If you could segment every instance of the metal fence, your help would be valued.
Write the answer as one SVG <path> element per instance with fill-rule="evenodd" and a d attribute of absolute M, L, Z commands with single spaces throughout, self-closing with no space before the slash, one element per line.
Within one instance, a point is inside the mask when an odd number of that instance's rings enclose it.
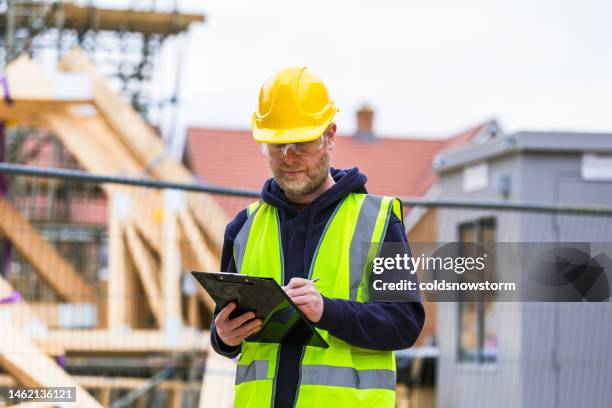
<path fill-rule="evenodd" d="M 415 348 L 398 352 L 399 405 L 424 407 L 542 406 L 609 406 L 612 357 L 608 345 L 612 339 L 612 324 L 609 303 L 593 304 L 493 304 L 484 305 L 428 304 L 426 326 Z M 2 276 L 41 318 L 45 331 L 102 330 L 106 323 L 110 230 L 108 224 L 113 208 L 105 193 L 105 185 L 121 186 L 127 191 L 173 190 L 207 195 L 223 208 L 228 219 L 260 196 L 258 191 L 91 174 L 72 169 L 37 168 L 2 162 L 0 168 L 3 211 L 0 215 L 2 235 L 0 272 Z M 410 242 L 455 241 L 472 228 L 480 228 L 480 220 L 495 219 L 493 236 L 496 241 L 589 241 L 612 242 L 612 208 L 603 206 L 530 203 L 512 203 L 451 199 L 402 198 Z M 58 360 L 70 374 L 78 377 L 100 400 L 125 402 L 125 406 L 167 406 L 174 393 L 182 393 L 184 406 L 195 406 L 204 369 L 204 351 L 149 351 L 143 342 L 141 351 L 130 349 L 123 352 L 65 351 Z M 38 234 L 72 265 L 79 275 L 94 291 L 95 305 L 65 302 L 41 277 L 22 248 L 36 249 Z M 196 288 L 186 273 L 181 280 L 181 306 L 185 316 Z M 144 306 L 138 315 L 140 329 L 163 330 L 155 322 L 153 310 Z M 200 333 L 210 324 L 210 317 L 199 303 L 198 323 L 185 317 L 185 325 Z M 481 347 L 493 355 L 493 359 L 473 360 L 462 358 L 462 349 L 469 351 Z M 136 293 L 141 294 L 129 304 L 146 304 L 145 288 L 139 282 Z M 103 378 L 120 377 L 126 386 L 93 383 Z M 0 381 L 5 387 L 10 382 L 4 374 Z M 16 222 L 15 214 L 20 214 L 25 222 Z M 0 307 L 10 303 L 12 299 L 4 298 Z M 20 233 L 25 242 L 15 243 Z"/>

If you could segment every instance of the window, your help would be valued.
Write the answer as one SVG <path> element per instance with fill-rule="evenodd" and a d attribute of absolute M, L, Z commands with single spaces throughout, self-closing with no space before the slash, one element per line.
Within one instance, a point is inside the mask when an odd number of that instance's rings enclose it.
<path fill-rule="evenodd" d="M 498 340 L 494 322 L 495 316 L 495 301 L 493 297 L 488 295 L 478 295 L 476 299 L 466 299 L 466 295 L 462 293 L 458 305 L 457 360 L 464 362 L 470 362 L 485 363 L 497 361 Z M 459 225 L 459 242 L 469 242 L 481 244 L 490 244 L 495 242 L 496 228 L 495 219 L 487 218 Z M 483 282 L 487 280 L 494 281 L 495 277 L 494 265 L 487 263 L 485 269 L 472 274 L 465 273 L 459 278 L 463 281 Z M 478 256 L 472 253 L 475 248 L 471 246 L 462 247 L 462 256 Z M 494 249 L 494 245 L 487 245 L 486 248 L 489 253 Z"/>

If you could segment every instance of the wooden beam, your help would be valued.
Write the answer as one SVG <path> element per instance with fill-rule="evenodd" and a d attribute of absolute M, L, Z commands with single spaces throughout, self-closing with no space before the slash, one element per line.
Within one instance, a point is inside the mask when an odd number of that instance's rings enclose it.
<path fill-rule="evenodd" d="M 22 335 L 18 329 L 9 321 L 5 320 L 0 323 L 2 327 L 2 336 L 0 336 L 0 365 L 20 383 L 27 387 L 76 387 L 76 400 L 79 406 L 86 407 L 100 407 L 99 403 L 78 384 L 62 369 L 27 337 Z"/>
<path fill-rule="evenodd" d="M 121 332 L 96 329 L 92 330 L 50 330 L 44 340 L 55 342 L 63 346 L 67 353 L 94 353 L 98 354 L 127 353 L 175 353 L 203 352 L 210 349 L 210 333 L 206 331 L 197 331 L 189 330 L 178 333 L 178 342 L 174 342 L 162 330 L 128 330 Z"/>
<path fill-rule="evenodd" d="M 181 211 L 178 215 L 182 229 L 184 233 L 184 237 L 190 245 L 197 259 L 200 268 L 204 271 L 216 271 L 219 267 L 218 261 L 207 245 L 204 238 L 201 233 L 190 212 L 188 211 Z"/>
<path fill-rule="evenodd" d="M 59 327 L 59 309 L 62 303 L 60 302 L 29 302 L 28 305 L 29 309 L 45 323 L 49 327 L 55 328 Z M 1 293 L 0 297 L 2 297 Z"/>
<path fill-rule="evenodd" d="M 182 391 L 180 390 L 172 390 L 170 394 L 170 405 L 168 405 L 172 408 L 181 408 L 182 404 Z"/>
<path fill-rule="evenodd" d="M 172 12 L 168 12 L 137 10 L 127 10 L 100 8 L 96 8 L 95 11 L 96 18 L 95 23 L 95 30 L 102 30 L 122 32 L 126 30 L 132 32 L 137 32 L 145 34 L 158 34 L 167 35 L 176 34 L 181 32 L 187 30 L 190 24 L 204 21 L 204 16 L 200 14 L 187 14 Z M 66 28 L 81 29 L 85 29 L 92 26 L 91 13 L 91 8 L 72 3 L 68 3 L 64 5 L 65 21 Z"/>
<path fill-rule="evenodd" d="M 60 344 L 56 342 L 52 341 L 44 340 L 40 337 L 33 337 L 32 339 L 34 342 L 44 354 L 48 356 L 53 357 L 65 356 L 66 352 L 65 348 Z"/>
<path fill-rule="evenodd" d="M 89 117 L 78 116 L 68 110 L 52 112 L 45 112 L 43 116 L 46 122 L 66 147 L 85 169 L 93 173 L 110 174 L 120 174 L 139 175 L 141 167 L 124 148 L 121 144 L 115 142 L 110 128 L 96 115 Z"/>
<path fill-rule="evenodd" d="M 201 327 L 201 319 L 199 305 L 199 298 L 197 294 L 193 294 L 188 297 L 188 310 L 187 314 L 188 318 L 188 325 L 196 329 Z"/>
<path fill-rule="evenodd" d="M 126 287 L 125 278 L 128 273 L 129 268 L 126 257 L 126 251 L 123 238 L 126 213 L 120 218 L 118 214 L 118 206 L 127 206 L 127 203 L 123 204 L 115 203 L 113 201 L 125 200 L 129 199 L 127 195 L 122 196 L 118 192 L 109 196 L 109 203 L 111 204 L 110 217 L 108 231 L 109 240 L 108 247 L 108 260 L 107 319 L 108 329 L 115 330 L 129 327 L 129 320 L 127 316 L 127 310 Z M 123 212 L 128 212 L 124 208 Z"/>
<path fill-rule="evenodd" d="M 146 401 L 147 396 L 146 394 L 137 398 L 134 405 L 134 408 L 145 408 L 147 400 Z"/>
<path fill-rule="evenodd" d="M 0 310 L 4 315 L 9 316 L 14 324 L 23 331 L 33 327 L 40 327 L 44 332 L 47 328 L 43 320 L 40 319 L 25 300 L 16 298 L 14 301 L 0 304 Z M 0 275 L 0 299 L 6 299 L 12 296 L 16 296 L 17 293 L 10 283 L 2 277 Z"/>
<path fill-rule="evenodd" d="M 101 404 L 105 407 L 109 407 L 110 405 L 110 395 L 111 389 L 109 388 L 101 388 L 100 391 L 100 400 Z"/>
<path fill-rule="evenodd" d="M 0 304 L 0 314 L 8 318 L 20 331 L 40 336 L 48 330 L 44 320 L 39 317 L 34 308 L 22 298 L 15 298 L 15 301 Z M 59 343 L 51 341 L 45 341 L 41 344 L 37 343 L 44 353 L 51 356 L 59 356 L 65 354 L 65 350 Z M 17 293 L 10 283 L 0 276 L 0 299 L 6 299 L 17 294 Z M 0 328 L 2 323 L 0 320 Z"/>
<path fill-rule="evenodd" d="M 159 282 L 159 277 L 157 272 L 159 268 L 152 256 L 143 243 L 133 224 L 129 223 L 126 227 L 126 235 L 129 251 L 141 282 L 145 291 L 146 296 L 152 311 L 160 327 L 163 326 L 164 316 L 161 300 L 161 294 Z"/>
<path fill-rule="evenodd" d="M 22 100 L 48 100 L 53 98 L 53 84 L 50 80 L 44 73 L 41 67 L 25 54 L 20 56 L 9 64 L 6 68 L 7 87 L 3 90 L 8 90 L 8 94 L 4 91 L 3 99 L 10 98 L 15 101 Z"/>
<path fill-rule="evenodd" d="M 135 32 L 147 35 L 160 35 L 165 36 L 179 33 L 187 30 L 190 24 L 203 22 L 205 18 L 203 14 L 189 14 L 151 10 L 115 9 L 95 7 L 88 5 L 81 5 L 70 2 L 64 2 L 61 7 L 50 8 L 48 3 L 29 2 L 20 4 L 20 12 L 14 16 L 16 26 L 29 26 L 32 16 L 45 14 L 46 21 L 54 22 L 61 18 L 63 28 L 83 32 L 91 30 L 96 31 Z M 7 22 L 6 12 L 0 15 L 0 26 L 6 27 Z"/>
<path fill-rule="evenodd" d="M 148 246 L 159 256 L 161 252 L 161 226 L 163 210 L 163 192 L 161 191 L 149 188 L 137 188 L 132 195 L 132 211 L 130 216 L 133 221 L 133 224 L 142 235 Z"/>
<path fill-rule="evenodd" d="M 195 219 L 198 223 L 206 236 L 207 242 L 210 242 L 211 249 L 215 254 L 219 254 L 219 260 L 223 243 L 223 239 L 226 225 L 229 221 L 225 212 L 217 203 L 213 198 L 202 193 L 190 193 L 188 196 L 188 204 L 193 213 Z"/>
<path fill-rule="evenodd" d="M 48 76 L 40 66 L 25 54 L 20 56 L 8 65 L 5 72 L 6 86 L 0 89 L 3 108 L 8 112 L 35 113 L 42 111 L 56 110 L 77 104 L 87 104 L 91 102 L 91 92 L 87 92 L 87 85 L 91 85 L 91 78 L 86 75 L 73 75 L 69 77 L 63 75 Z M 63 83 L 57 82 L 63 79 Z"/>
<path fill-rule="evenodd" d="M 193 294 L 189 294 L 187 300 L 187 324 L 192 327 L 197 328 L 206 328 L 203 324 L 204 321 L 200 307 L 202 305 L 206 312 L 204 313 L 212 316 L 212 312 L 208 311 L 208 307 L 205 302 L 207 295 L 199 292 L 204 291 L 199 289 L 197 282 L 193 281 L 195 291 Z M 180 247 L 182 262 L 181 260 L 185 273 L 194 270 L 201 270 L 196 256 L 189 242 L 184 235 L 184 231 L 181 231 Z M 186 279 L 193 279 L 192 275 L 183 278 Z"/>
<path fill-rule="evenodd" d="M 81 277 L 70 263 L 63 258 L 18 211 L 14 209 L 10 203 L 4 199 L 0 197 L 0 230 L 5 237 L 11 241 L 13 245 L 26 261 L 31 264 L 34 269 L 47 284 L 52 287 L 63 300 L 74 302 L 97 303 L 92 289 Z"/>
<path fill-rule="evenodd" d="M 219 263 L 206 244 L 202 236 L 198 227 L 194 221 L 191 215 L 188 211 L 183 211 L 178 214 L 184 238 L 191 247 L 192 254 L 194 254 L 198 263 L 198 269 L 201 271 L 215 271 L 219 269 Z M 207 292 L 198 288 L 197 292 L 209 312 L 213 313 L 215 306 L 215 301 L 209 296 Z"/>
<path fill-rule="evenodd" d="M 40 114 L 40 113 L 35 110 L 27 109 L 21 109 L 21 106 L 9 105 L 3 100 L 0 104 L 0 119 L 9 123 L 9 125 L 21 125 L 35 128 L 44 126 L 44 120 Z"/>
<path fill-rule="evenodd" d="M 125 237 L 126 226 L 130 223 L 128 217 L 131 206 L 130 195 L 126 192 L 117 191 L 110 196 L 111 207 L 109 225 L 109 243 L 108 268 L 109 272 L 108 285 L 108 327 L 113 330 L 123 330 L 128 327 L 134 327 L 137 322 L 136 310 L 138 301 L 138 295 L 135 288 L 136 273 L 130 260 Z"/>
<path fill-rule="evenodd" d="M 162 241 L 163 249 L 161 253 L 161 271 L 162 293 L 164 316 L 164 326 L 170 333 L 180 329 L 184 323 L 182 318 L 181 303 L 182 293 L 180 284 L 182 273 L 179 240 L 178 222 L 175 211 L 165 204 L 162 225 Z"/>

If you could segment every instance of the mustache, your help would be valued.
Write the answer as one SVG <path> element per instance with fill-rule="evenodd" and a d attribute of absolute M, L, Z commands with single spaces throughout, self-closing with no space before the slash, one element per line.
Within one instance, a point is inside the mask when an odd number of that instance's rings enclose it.
<path fill-rule="evenodd" d="M 291 169 L 281 168 L 280 171 L 283 172 L 294 172 L 301 171 L 305 172 L 308 170 L 306 169 Z"/>

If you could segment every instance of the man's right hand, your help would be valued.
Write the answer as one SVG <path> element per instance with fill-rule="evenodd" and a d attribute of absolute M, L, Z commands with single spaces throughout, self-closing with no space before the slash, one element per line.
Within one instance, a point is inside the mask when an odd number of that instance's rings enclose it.
<path fill-rule="evenodd" d="M 229 316 L 236 307 L 236 302 L 231 302 L 221 310 L 215 319 L 215 325 L 217 334 L 224 344 L 234 347 L 240 345 L 242 340 L 261 329 L 262 323 L 261 319 L 255 319 L 255 313 L 251 312 L 247 312 L 230 320 Z"/>

